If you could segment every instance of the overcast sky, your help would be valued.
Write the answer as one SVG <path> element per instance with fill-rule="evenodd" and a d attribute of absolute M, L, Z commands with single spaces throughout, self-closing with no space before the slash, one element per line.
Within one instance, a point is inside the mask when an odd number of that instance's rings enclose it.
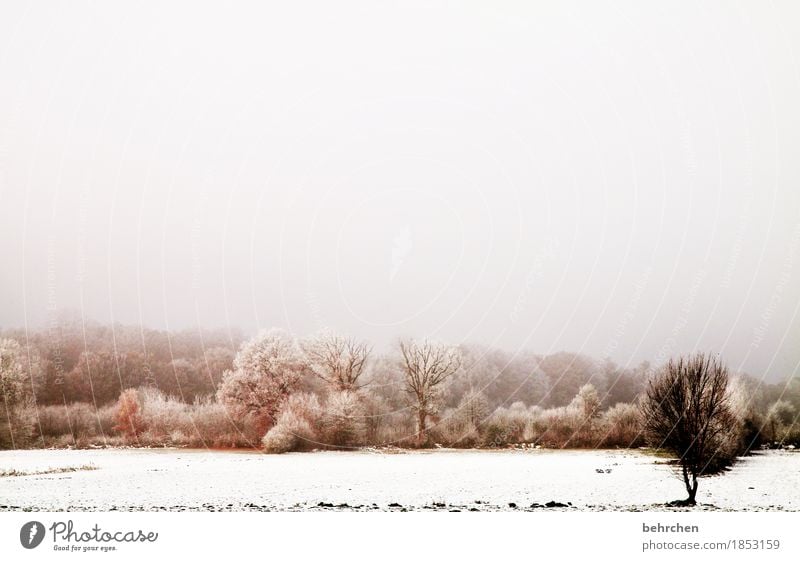
<path fill-rule="evenodd" d="M 547 353 L 566 349 L 630 363 L 701 349 L 717 352 L 735 369 L 773 378 L 800 373 L 800 10 L 797 3 L 513 2 L 275 2 L 270 5 L 190 2 L 2 3 L 0 17 L 0 327 L 44 326 L 58 309 L 72 309 L 94 320 L 172 329 L 285 327 L 302 336 L 326 326 L 384 346 L 403 334 Z"/>

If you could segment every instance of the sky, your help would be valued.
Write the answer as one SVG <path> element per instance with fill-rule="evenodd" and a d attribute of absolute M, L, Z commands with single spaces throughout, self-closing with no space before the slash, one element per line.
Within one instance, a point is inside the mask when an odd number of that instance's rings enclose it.
<path fill-rule="evenodd" d="M 800 6 L 790 2 L 317 2 L 213 3 L 191 2 L 2 3 L 0 19 L 0 327 L 42 328 L 65 308 L 91 320 L 167 329 L 236 328 L 248 333 L 274 325 L 303 336 L 327 328 L 371 341 L 381 349 L 405 335 L 547 353 L 567 350 L 632 365 L 701 350 L 717 353 L 734 369 L 773 380 L 800 373 Z"/>

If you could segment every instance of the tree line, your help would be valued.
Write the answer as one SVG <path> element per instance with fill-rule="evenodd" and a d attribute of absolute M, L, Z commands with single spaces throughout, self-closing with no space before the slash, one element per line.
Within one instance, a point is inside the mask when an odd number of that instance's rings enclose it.
<path fill-rule="evenodd" d="M 53 328 L 34 332 L 4 330 L 0 335 L 0 380 L 4 406 L 0 416 L 0 447 L 119 445 L 233 447 L 259 447 L 271 452 L 368 446 L 456 446 L 630 447 L 644 445 L 651 430 L 642 414 L 642 400 L 656 371 L 647 362 L 628 368 L 575 353 L 511 353 L 478 345 L 452 345 L 426 340 L 400 339 L 389 352 L 376 353 L 368 343 L 330 332 L 299 339 L 281 330 L 264 331 L 249 339 L 232 332 L 168 332 L 140 328 L 64 322 Z M 744 375 L 736 375 L 727 388 L 742 426 L 742 438 L 752 443 L 771 442 L 794 444 L 798 440 L 797 413 L 800 409 L 800 383 L 796 380 L 770 385 Z"/>

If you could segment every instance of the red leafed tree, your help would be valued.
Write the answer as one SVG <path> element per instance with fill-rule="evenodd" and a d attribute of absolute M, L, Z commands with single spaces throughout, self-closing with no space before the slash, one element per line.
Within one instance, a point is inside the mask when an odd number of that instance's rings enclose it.
<path fill-rule="evenodd" d="M 132 438 L 136 438 L 143 432 L 145 428 L 138 397 L 138 392 L 134 389 L 127 389 L 119 397 L 115 420 L 116 424 L 113 428 L 117 431 L 121 432 L 127 437 Z"/>

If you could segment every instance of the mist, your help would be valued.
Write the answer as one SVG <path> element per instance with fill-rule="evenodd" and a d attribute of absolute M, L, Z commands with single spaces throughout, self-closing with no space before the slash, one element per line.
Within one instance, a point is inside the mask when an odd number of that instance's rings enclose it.
<path fill-rule="evenodd" d="M 386 347 L 402 335 L 546 354 L 564 350 L 612 359 L 625 366 L 700 350 L 718 353 L 734 370 L 773 380 L 798 374 L 800 363 L 800 113 L 799 6 L 788 3 L 749 5 L 675 3 L 664 14 L 633 1 L 606 6 L 536 3 L 500 6 L 427 2 L 412 10 L 369 2 L 268 4 L 238 3 L 223 10 L 204 2 L 145 3 L 129 10 L 112 3 L 43 3 L 0 6 L 0 328 L 46 327 L 65 308 L 98 322 L 173 330 L 285 328 L 302 337 L 327 327 Z"/>

